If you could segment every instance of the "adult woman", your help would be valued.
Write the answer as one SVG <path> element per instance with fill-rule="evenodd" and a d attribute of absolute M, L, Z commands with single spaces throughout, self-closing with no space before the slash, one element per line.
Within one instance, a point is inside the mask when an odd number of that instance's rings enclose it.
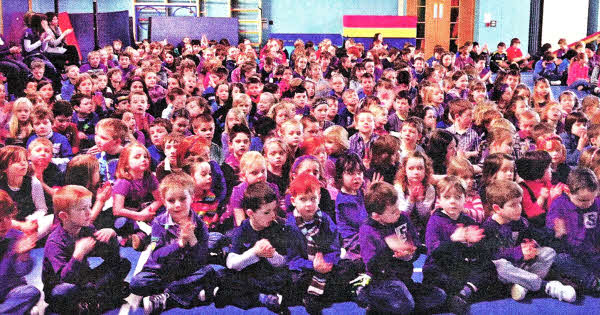
<path fill-rule="evenodd" d="M 79 56 L 75 46 L 67 45 L 64 40 L 66 36 L 73 32 L 73 29 L 68 29 L 62 32 L 59 26 L 58 16 L 54 12 L 49 12 L 45 14 L 49 22 L 48 26 L 45 30 L 50 38 L 45 54 L 58 69 L 62 71 L 66 65 L 79 64 Z"/>

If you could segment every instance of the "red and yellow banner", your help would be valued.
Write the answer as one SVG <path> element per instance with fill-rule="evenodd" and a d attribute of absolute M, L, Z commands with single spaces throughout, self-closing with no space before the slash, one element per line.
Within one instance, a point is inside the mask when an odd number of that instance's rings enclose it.
<path fill-rule="evenodd" d="M 377 33 L 381 33 L 384 37 L 393 38 L 415 38 L 416 34 L 417 18 L 414 16 L 376 16 L 354 15 L 343 15 L 343 37 L 372 37 Z"/>

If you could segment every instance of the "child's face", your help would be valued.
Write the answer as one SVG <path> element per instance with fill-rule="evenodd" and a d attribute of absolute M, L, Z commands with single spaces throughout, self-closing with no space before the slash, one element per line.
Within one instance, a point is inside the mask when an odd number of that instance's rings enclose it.
<path fill-rule="evenodd" d="M 340 147 L 333 139 L 327 138 L 325 140 L 325 149 L 327 154 L 330 155 L 331 155 L 338 152 L 340 149 Z"/>
<path fill-rule="evenodd" d="M 587 123 L 585 122 L 575 122 L 572 126 L 571 133 L 579 137 L 583 136 L 586 132 L 587 134 Z"/>
<path fill-rule="evenodd" d="M 78 114 L 86 116 L 93 112 L 95 107 L 91 99 L 89 98 L 82 98 L 79 106 L 76 106 L 75 109 L 77 110 Z"/>
<path fill-rule="evenodd" d="M 46 164 L 46 165 L 51 161 L 52 157 L 52 147 L 47 146 L 39 144 L 34 146 L 30 146 L 29 150 L 30 152 L 29 157 L 32 163 L 37 164 Z"/>
<path fill-rule="evenodd" d="M 119 66 L 123 69 L 128 68 L 130 65 L 130 58 L 127 56 L 120 56 L 118 62 L 119 62 Z"/>
<path fill-rule="evenodd" d="M 376 129 L 380 129 L 384 128 L 385 124 L 387 123 L 387 119 L 388 115 L 384 112 L 380 112 L 376 114 L 375 115 L 375 127 Z"/>
<path fill-rule="evenodd" d="M 27 82 L 26 86 L 24 90 L 25 93 L 28 94 L 35 94 L 37 90 L 37 83 L 32 81 L 31 82 Z"/>
<path fill-rule="evenodd" d="M 47 84 L 42 87 L 41 88 L 39 91 L 40 92 L 42 97 L 44 100 L 48 100 L 53 96 L 54 92 L 54 91 L 51 84 Z"/>
<path fill-rule="evenodd" d="M 322 104 L 317 106 L 312 110 L 313 116 L 318 120 L 316 121 L 322 122 L 326 120 L 327 119 L 328 105 L 325 103 Z"/>
<path fill-rule="evenodd" d="M 510 222 L 519 220 L 521 216 L 522 210 L 522 197 L 517 197 L 519 198 L 514 198 L 506 202 L 503 207 L 499 207 L 498 205 L 494 205 L 493 207 L 497 214 L 501 217 L 506 221 Z"/>
<path fill-rule="evenodd" d="M 291 202 L 295 208 L 301 216 L 305 221 L 311 221 L 314 217 L 315 213 L 318 211 L 318 207 L 320 199 L 320 194 L 319 190 L 314 192 L 309 192 L 304 194 L 300 194 L 291 197 Z"/>
<path fill-rule="evenodd" d="M 112 137 L 105 128 L 100 128 L 96 131 L 95 138 L 95 142 L 97 146 L 100 151 L 105 151 L 109 148 L 115 145 L 116 140 Z"/>
<path fill-rule="evenodd" d="M 544 96 L 548 95 L 549 92 L 550 94 L 550 88 L 545 82 L 541 81 L 536 84 L 534 88 L 534 93 L 539 96 Z"/>
<path fill-rule="evenodd" d="M 550 153 L 549 154 L 551 158 L 551 163 L 554 165 L 558 165 L 563 158 L 562 153 L 560 150 L 551 150 L 546 152 Z"/>
<path fill-rule="evenodd" d="M 185 107 L 189 114 L 192 118 L 199 116 L 201 113 L 202 115 L 202 109 L 198 103 L 199 102 L 193 101 L 192 102 L 188 102 L 185 106 Z"/>
<path fill-rule="evenodd" d="M 73 226 L 78 228 L 90 226 L 92 222 L 91 215 L 91 210 L 92 202 L 91 197 L 86 197 L 88 198 L 83 198 L 78 201 L 72 208 L 65 212 L 67 217 L 65 221 L 68 221 Z"/>
<path fill-rule="evenodd" d="M 167 88 L 169 91 L 176 87 L 180 87 L 179 81 L 176 79 L 171 77 L 167 79 Z"/>
<path fill-rule="evenodd" d="M 229 89 L 227 85 L 223 84 L 217 87 L 217 91 L 216 92 L 218 99 L 224 102 L 225 100 L 226 102 L 229 97 Z"/>
<path fill-rule="evenodd" d="M 470 127 L 472 122 L 472 112 L 471 110 L 467 110 L 465 111 L 456 117 L 456 122 L 461 128 L 465 129 Z"/>
<path fill-rule="evenodd" d="M 374 129 L 374 118 L 372 114 L 368 113 L 361 113 L 357 118 L 357 127 L 358 131 L 362 134 L 371 134 Z"/>
<path fill-rule="evenodd" d="M 198 166 L 193 175 L 193 177 L 195 184 L 197 188 L 203 190 L 207 190 L 211 188 L 212 181 L 211 168 L 209 163 L 208 162 L 204 162 Z"/>
<path fill-rule="evenodd" d="M 339 109 L 337 100 L 327 100 L 328 106 L 327 114 L 327 118 L 330 120 L 333 120 L 337 114 Z"/>
<path fill-rule="evenodd" d="M 487 95 L 485 90 L 475 90 L 472 92 L 473 98 L 473 100 L 477 103 L 482 101 L 486 99 Z"/>
<path fill-rule="evenodd" d="M 304 138 L 313 137 L 320 137 L 322 133 L 322 129 L 320 127 L 318 123 L 312 122 L 308 121 L 310 122 L 307 122 L 305 127 L 303 131 L 303 134 Z"/>
<path fill-rule="evenodd" d="M 45 137 L 49 135 L 52 130 L 52 124 L 50 120 L 48 119 L 43 119 L 39 120 L 35 120 L 33 123 L 33 127 L 36 134 L 40 137 Z"/>
<path fill-rule="evenodd" d="M 521 130 L 527 134 L 527 135 L 531 134 L 531 132 L 536 123 L 535 119 L 524 119 L 519 122 L 520 131 Z"/>
<path fill-rule="evenodd" d="M 549 109 L 547 115 L 549 120 L 553 121 L 557 121 L 561 119 L 562 118 L 562 114 L 561 107 L 559 106 L 553 106 L 553 107 Z"/>
<path fill-rule="evenodd" d="M 131 83 L 130 90 L 131 93 L 144 93 L 143 83 L 140 81 L 135 81 Z"/>
<path fill-rule="evenodd" d="M 178 145 L 179 144 L 173 141 L 170 141 L 165 143 L 164 150 L 165 156 L 173 166 L 176 162 L 176 154 Z"/>
<path fill-rule="evenodd" d="M 198 124 L 196 130 L 195 129 L 195 134 L 201 137 L 210 141 L 212 141 L 213 135 L 214 135 L 215 127 L 214 122 L 210 121 L 212 122 L 202 122 Z"/>
<path fill-rule="evenodd" d="M 168 133 L 165 127 L 160 125 L 158 125 L 150 128 L 150 134 L 151 142 L 156 146 L 160 148 L 164 145 L 164 138 Z"/>
<path fill-rule="evenodd" d="M 172 121 L 173 129 L 172 131 L 179 134 L 183 135 L 188 131 L 189 125 L 189 121 L 187 118 L 183 117 L 178 117 Z"/>
<path fill-rule="evenodd" d="M 142 173 L 149 169 L 150 163 L 149 157 L 147 153 L 143 148 L 139 147 L 133 147 L 129 155 L 128 164 L 131 171 L 139 173 Z"/>
<path fill-rule="evenodd" d="M 302 135 L 303 133 L 301 125 L 291 125 L 284 129 L 282 129 L 282 140 L 286 143 L 291 147 L 296 149 L 301 142 L 302 140 Z"/>
<path fill-rule="evenodd" d="M 294 104 L 295 104 L 297 108 L 305 107 L 308 101 L 308 97 L 306 92 L 302 92 L 304 93 L 295 93 L 293 99 Z"/>
<path fill-rule="evenodd" d="M 438 104 L 439 104 L 443 103 L 444 99 L 444 94 L 442 90 L 440 89 L 436 89 L 433 94 L 433 98 L 432 99 L 433 103 Z"/>
<path fill-rule="evenodd" d="M 263 230 L 271 225 L 271 223 L 275 220 L 277 211 L 277 201 L 273 201 L 267 204 L 263 204 L 260 208 L 255 211 L 249 210 L 247 212 L 249 219 L 252 224 L 252 226 L 255 230 L 259 231 Z"/>
<path fill-rule="evenodd" d="M 484 69 L 485 68 L 486 60 L 479 60 L 476 64 L 476 66 L 475 64 L 477 70 L 480 71 Z"/>
<path fill-rule="evenodd" d="M 99 75 L 96 82 L 96 90 L 102 90 L 107 87 L 108 81 L 108 77 L 105 75 Z"/>
<path fill-rule="evenodd" d="M 305 58 L 299 58 L 296 63 L 296 67 L 299 69 L 305 69 L 307 65 L 307 59 Z"/>
<path fill-rule="evenodd" d="M 406 170 L 407 182 L 411 185 L 422 185 L 423 181 L 425 177 L 425 161 L 421 158 L 409 158 L 406 162 Z"/>
<path fill-rule="evenodd" d="M 339 76 L 335 76 L 332 80 L 331 82 L 332 88 L 337 94 L 342 93 L 345 87 L 345 83 L 343 77 Z"/>
<path fill-rule="evenodd" d="M 373 91 L 375 84 L 374 79 L 372 78 L 364 78 L 362 79 L 361 80 L 361 84 L 364 90 L 367 91 Z"/>
<path fill-rule="evenodd" d="M 437 124 L 437 119 L 436 112 L 433 110 L 429 109 L 428 111 L 427 109 L 424 119 L 424 124 L 430 128 L 435 128 L 435 127 Z"/>
<path fill-rule="evenodd" d="M 248 85 L 247 91 L 248 95 L 252 96 L 254 97 L 259 95 L 262 91 L 263 86 L 259 83 L 252 83 Z"/>
<path fill-rule="evenodd" d="M 306 160 L 305 162 L 301 163 L 296 171 L 296 174 L 301 174 L 306 172 L 307 173 L 316 177 L 316 178 L 320 178 L 320 167 L 319 163 L 313 160 Z"/>
<path fill-rule="evenodd" d="M 70 80 L 74 81 L 75 79 L 76 81 L 79 76 L 79 68 L 75 66 L 73 66 L 69 68 L 67 72 L 67 76 Z"/>
<path fill-rule="evenodd" d="M 59 115 L 55 117 L 54 124 L 54 128 L 59 132 L 64 132 L 68 126 L 71 121 L 71 117 L 68 117 L 63 115 Z"/>
<path fill-rule="evenodd" d="M 271 167 L 276 168 L 281 168 L 285 162 L 286 160 L 286 156 L 280 145 L 276 143 L 270 143 L 265 149 L 267 153 L 266 156 L 267 162 Z"/>
<path fill-rule="evenodd" d="M 413 126 L 409 124 L 406 123 L 402 125 L 401 132 L 401 141 L 405 144 L 412 146 L 412 145 L 416 144 L 420 136 L 417 129 Z"/>
<path fill-rule="evenodd" d="M 153 88 L 157 83 L 157 75 L 154 73 L 148 73 L 145 78 L 145 83 L 148 88 Z"/>
<path fill-rule="evenodd" d="M 251 102 L 242 102 L 238 104 L 237 107 L 238 108 L 243 112 L 245 116 L 248 116 L 250 112 L 252 106 Z"/>
<path fill-rule="evenodd" d="M 504 180 L 513 181 L 514 179 L 514 161 L 506 160 L 507 159 L 503 160 L 502 164 L 500 168 L 494 176 L 495 180 Z"/>
<path fill-rule="evenodd" d="M 561 108 L 563 112 L 567 115 L 571 113 L 572 112 L 575 105 L 575 99 L 570 95 L 566 95 L 562 97 L 561 96 L 560 102 Z"/>
<path fill-rule="evenodd" d="M 145 95 L 132 95 L 130 101 L 130 109 L 132 113 L 140 115 L 145 113 L 148 107 L 147 99 Z"/>
<path fill-rule="evenodd" d="M 590 208 L 593 204 L 598 193 L 598 189 L 593 191 L 586 188 L 584 188 L 574 193 L 568 193 L 569 198 L 576 207 L 580 209 L 586 209 Z"/>
<path fill-rule="evenodd" d="M 506 139 L 502 141 L 499 141 L 499 143 L 493 142 L 495 143 L 491 144 L 490 153 L 503 153 L 511 155 L 513 153 L 514 149 L 513 140 L 511 139 Z"/>
<path fill-rule="evenodd" d="M 453 189 L 449 189 L 440 195 L 440 206 L 447 215 L 453 219 L 457 218 L 463 210 L 465 201 L 465 196 L 462 192 L 456 191 Z"/>
<path fill-rule="evenodd" d="M 388 204 L 385 208 L 384 212 L 380 214 L 377 214 L 377 219 L 375 220 L 384 225 L 396 223 L 400 217 L 401 213 L 397 205 L 393 204 Z"/>
<path fill-rule="evenodd" d="M 394 100 L 393 106 L 395 111 L 405 117 L 407 116 L 410 109 L 410 105 L 407 99 L 403 98 L 398 98 Z"/>
<path fill-rule="evenodd" d="M 287 81 L 289 82 L 293 77 L 293 73 L 291 69 L 285 69 L 282 75 L 282 80 Z"/>
<path fill-rule="evenodd" d="M 98 54 L 92 54 L 88 60 L 91 67 L 92 66 L 94 68 L 98 67 L 100 62 L 100 55 Z"/>
<path fill-rule="evenodd" d="M 364 180 L 363 172 L 361 170 L 351 171 L 347 171 L 347 170 L 343 172 L 343 187 L 346 191 L 346 192 L 354 194 L 362 187 Z"/>
<path fill-rule="evenodd" d="M 173 108 L 175 110 L 181 109 L 185 107 L 186 105 L 187 96 L 185 95 L 177 95 L 172 102 Z"/>
<path fill-rule="evenodd" d="M 517 101 L 515 104 L 515 113 L 517 116 L 519 115 L 526 110 L 529 109 L 529 106 L 527 102 L 525 101 Z"/>
<path fill-rule="evenodd" d="M 424 66 L 424 61 L 422 60 L 416 60 L 414 63 L 414 67 L 417 72 L 421 72 L 423 70 Z"/>
<path fill-rule="evenodd" d="M 236 157 L 241 158 L 242 155 L 248 151 L 250 143 L 250 139 L 247 134 L 241 133 L 237 133 L 234 138 L 230 140 L 229 146 L 231 151 Z"/>
<path fill-rule="evenodd" d="M 234 125 L 239 124 L 241 123 L 241 119 L 236 115 L 228 115 L 226 119 L 227 121 L 227 125 L 230 130 Z"/>
<path fill-rule="evenodd" d="M 263 94 L 259 99 L 259 101 L 257 104 L 257 111 L 259 111 L 261 113 L 266 113 L 270 110 L 271 104 L 271 102 L 267 99 L 268 97 Z"/>
<path fill-rule="evenodd" d="M 165 193 L 163 197 L 164 202 L 164 206 L 175 222 L 182 222 L 189 215 L 192 201 L 192 192 L 186 189 L 179 189 L 169 188 Z"/>
<path fill-rule="evenodd" d="M 130 112 L 125 112 L 122 117 L 122 121 L 128 128 L 130 132 L 132 132 L 136 130 L 136 122 L 134 116 L 134 114 Z"/>
<path fill-rule="evenodd" d="M 85 95 L 88 95 L 92 93 L 93 87 L 93 82 L 90 80 L 85 80 L 81 82 L 78 88 L 81 93 Z"/>
<path fill-rule="evenodd" d="M 247 169 L 243 171 L 243 177 L 244 179 L 249 185 L 260 182 L 265 182 L 267 178 L 267 169 L 265 164 L 263 163 L 257 163 L 253 165 L 252 165 Z"/>
<path fill-rule="evenodd" d="M 37 80 L 41 80 L 43 77 L 45 71 L 45 67 L 36 67 L 31 70 L 33 77 Z"/>

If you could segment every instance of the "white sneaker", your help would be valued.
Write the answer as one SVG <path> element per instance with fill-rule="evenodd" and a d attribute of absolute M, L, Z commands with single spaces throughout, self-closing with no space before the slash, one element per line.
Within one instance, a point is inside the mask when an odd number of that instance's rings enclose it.
<path fill-rule="evenodd" d="M 143 299 L 144 314 L 148 315 L 149 314 L 159 314 L 166 309 L 167 300 L 169 296 L 168 293 L 159 294 L 145 297 Z"/>
<path fill-rule="evenodd" d="M 572 286 L 564 285 L 558 281 L 550 281 L 546 286 L 545 291 L 548 295 L 561 301 L 565 301 L 571 303 L 576 300 L 576 292 Z"/>
<path fill-rule="evenodd" d="M 553 85 L 561 85 L 562 82 L 559 80 L 554 80 L 556 81 L 551 81 L 550 84 Z"/>
<path fill-rule="evenodd" d="M 518 284 L 514 284 L 511 289 L 511 296 L 515 301 L 519 301 L 523 300 L 526 296 L 528 292 L 528 290 L 520 285 Z"/>

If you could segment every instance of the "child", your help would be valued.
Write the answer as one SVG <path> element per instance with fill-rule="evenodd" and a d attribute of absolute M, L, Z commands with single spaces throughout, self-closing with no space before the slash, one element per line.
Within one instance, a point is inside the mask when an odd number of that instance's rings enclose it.
<path fill-rule="evenodd" d="M 472 105 L 467 100 L 461 99 L 450 102 L 450 114 L 454 120 L 454 124 L 447 129 L 457 137 L 458 141 L 457 146 L 458 150 L 463 152 L 468 159 L 478 155 L 478 150 L 481 140 L 478 134 L 472 127 Z"/>
<path fill-rule="evenodd" d="M 564 130 L 563 118 L 563 114 L 561 109 L 562 105 L 556 102 L 551 102 L 542 109 L 541 114 L 542 121 L 550 125 L 554 129 L 556 134 L 561 134 Z"/>
<path fill-rule="evenodd" d="M 336 169 L 335 184 L 339 191 L 336 198 L 335 206 L 336 220 L 342 240 L 342 246 L 346 251 L 346 257 L 350 259 L 355 259 L 359 258 L 360 251 L 358 239 L 358 231 L 360 226 L 367 217 L 367 213 L 365 207 L 363 190 L 364 176 L 365 169 L 360 158 L 355 154 L 350 153 L 341 156 L 336 162 Z"/>
<path fill-rule="evenodd" d="M 72 149 L 73 154 L 79 153 L 80 140 L 78 136 L 78 132 L 76 124 L 72 122 L 73 110 L 71 104 L 66 101 L 60 100 L 56 102 L 52 108 L 52 112 L 54 117 L 53 131 L 61 134 L 66 137 L 70 144 Z"/>
<path fill-rule="evenodd" d="M 120 243 L 123 245 L 131 243 L 135 250 L 141 249 L 146 244 L 147 238 L 145 234 L 140 230 L 135 221 L 139 221 L 150 222 L 155 216 L 157 211 L 162 204 L 158 188 L 158 182 L 156 178 L 150 171 L 150 158 L 148 150 L 140 144 L 136 143 L 132 143 L 123 149 L 120 155 L 116 170 L 116 180 L 113 187 L 113 215 L 117 218 L 115 222 L 115 226 L 121 239 Z"/>
<path fill-rule="evenodd" d="M 75 92 L 75 85 L 78 79 L 79 75 L 79 67 L 76 65 L 70 65 L 66 67 L 66 71 L 67 79 L 62 82 L 62 86 L 60 95 L 62 100 L 69 101 L 71 97 Z"/>
<path fill-rule="evenodd" d="M 541 150 L 547 151 L 550 155 L 551 159 L 551 169 L 552 173 L 551 178 L 551 184 L 556 185 L 560 183 L 566 184 L 569 173 L 571 169 L 565 162 L 566 160 L 566 151 L 564 146 L 558 136 L 554 136 L 544 139 L 539 139 L 537 143 L 537 148 Z"/>
<path fill-rule="evenodd" d="M 172 126 L 170 121 L 162 118 L 158 118 L 153 121 L 150 125 L 150 137 L 152 144 L 148 149 L 151 159 L 151 170 L 155 171 L 158 164 L 165 159 L 164 146 L 164 142 L 165 136 L 171 132 Z"/>
<path fill-rule="evenodd" d="M 598 198 L 598 181 L 594 173 L 588 168 L 579 167 L 572 170 L 568 179 L 569 192 L 563 194 L 556 199 L 550 207 L 545 226 L 555 231 L 555 236 L 563 241 L 565 245 L 556 257 L 555 264 L 556 270 L 572 279 L 587 291 L 596 295 L 600 292 L 600 268 L 599 264 L 600 250 L 598 246 L 598 239 L 600 235 L 600 227 L 598 220 L 600 213 L 600 204 Z"/>
<path fill-rule="evenodd" d="M 23 97 L 16 100 L 13 105 L 12 115 L 8 125 L 8 135 L 6 141 L 6 145 L 18 145 L 25 147 L 27 140 L 33 131 L 33 128 L 30 115 L 33 109 L 33 105 L 29 99 Z"/>
<path fill-rule="evenodd" d="M 564 185 L 551 185 L 551 164 L 552 160 L 549 154 L 545 151 L 538 150 L 525 153 L 524 156 L 516 161 L 517 173 L 524 180 L 520 184 L 524 190 L 523 203 L 524 212 L 531 224 L 536 227 L 543 227 L 546 221 L 546 214 L 554 199 L 562 193 Z"/>
<path fill-rule="evenodd" d="M 524 111 L 519 115 L 517 116 L 519 129 L 518 136 L 518 145 L 517 156 L 519 157 L 523 155 L 524 153 L 535 149 L 535 141 L 537 140 L 533 139 L 532 131 L 535 125 L 539 124 L 540 120 L 539 115 L 534 111 L 530 109 Z"/>
<path fill-rule="evenodd" d="M 562 301 L 572 302 L 576 301 L 576 293 L 573 287 L 564 285 L 557 281 L 544 281 L 556 256 L 555 249 L 546 246 L 553 242 L 554 235 L 533 228 L 525 218 L 521 217 L 521 203 L 523 191 L 519 185 L 512 181 L 501 180 L 494 182 L 486 188 L 486 194 L 487 206 L 493 214 L 487 219 L 483 225 L 486 237 L 486 242 L 492 253 L 499 279 L 503 283 L 512 284 L 511 295 L 514 300 L 519 301 L 524 299 L 528 291 L 536 291 L 543 289 L 549 295 Z"/>
<path fill-rule="evenodd" d="M 78 137 L 80 140 L 80 148 L 82 152 L 85 152 L 94 145 L 94 134 L 95 126 L 99 120 L 99 116 L 95 112 L 95 105 L 93 104 L 91 96 L 85 96 L 87 95 L 76 93 L 71 99 L 71 103 L 73 107 L 74 111 L 72 118 L 72 122 L 76 124 L 79 132 Z"/>
<path fill-rule="evenodd" d="M 89 154 L 95 154 L 98 159 L 100 167 L 100 173 L 101 181 L 113 183 L 116 179 L 115 175 L 120 154 L 124 147 L 124 144 L 128 135 L 128 128 L 120 119 L 112 118 L 104 118 L 96 125 L 95 136 L 95 140 L 96 146 L 88 151 Z"/>
<path fill-rule="evenodd" d="M 282 124 L 280 129 L 278 130 L 279 135 L 289 148 L 291 156 L 296 156 L 298 152 L 298 147 L 302 141 L 303 129 L 302 123 L 296 119 L 290 119 Z"/>
<path fill-rule="evenodd" d="M 67 313 L 88 312 L 92 313 L 104 311 L 113 307 L 129 294 L 128 284 L 123 281 L 130 270 L 131 264 L 127 259 L 120 257 L 115 231 L 109 228 L 98 230 L 91 224 L 90 209 L 92 205 L 92 193 L 82 186 L 68 185 L 58 189 L 53 198 L 53 203 L 60 222 L 47 239 L 44 249 L 44 259 L 42 273 L 42 279 L 46 299 L 52 312 Z M 102 264 L 92 270 L 89 264 L 87 257 L 100 256 L 103 260 Z"/>
<path fill-rule="evenodd" d="M 177 307 L 189 309 L 204 302 L 211 301 L 216 291 L 216 275 L 214 269 L 207 264 L 208 254 L 208 232 L 202 220 L 190 208 L 194 192 L 194 184 L 192 179 L 189 175 L 181 173 L 167 175 L 160 185 L 160 195 L 165 202 L 166 212 L 156 217 L 152 224 L 152 238 L 156 244 L 155 248 L 146 262 L 141 272 L 134 276 L 131 282 L 131 289 L 134 294 L 143 296 L 143 306 L 145 314 L 158 313 L 169 308 Z"/>
<path fill-rule="evenodd" d="M 30 250 L 34 248 L 37 240 L 36 233 L 25 234 L 12 228 L 11 222 L 17 211 L 16 207 L 9 195 L 4 191 L 0 191 L 0 241 L 3 245 L 3 251 L 0 257 L 0 265 L 5 266 L 0 273 L 2 287 L 0 290 L 0 312 L 7 314 L 24 314 L 30 312 L 33 307 L 38 303 L 41 295 L 39 290 L 32 285 L 28 285 L 24 277 L 33 270 L 33 261 L 29 255 Z"/>
<path fill-rule="evenodd" d="M 35 134 L 30 137 L 27 142 L 27 146 L 29 146 L 31 142 L 39 137 L 48 138 L 52 143 L 52 161 L 63 173 L 66 169 L 66 164 L 73 155 L 69 142 L 64 136 L 59 133 L 54 133 L 52 130 L 52 123 L 54 118 L 51 112 L 40 106 L 35 108 L 31 116 Z"/>
<path fill-rule="evenodd" d="M 365 178 L 369 181 L 373 181 L 378 176 L 383 177 L 383 180 L 391 184 L 392 184 L 396 175 L 399 165 L 399 161 L 400 155 L 398 154 L 400 147 L 400 142 L 397 138 L 390 135 L 379 136 L 373 143 L 369 154 L 367 157 L 369 168 L 365 174 Z"/>
<path fill-rule="evenodd" d="M 200 136 L 204 138 L 210 142 L 210 159 L 217 162 L 219 164 L 223 163 L 224 157 L 223 151 L 220 146 L 212 141 L 214 137 L 215 129 L 215 121 L 212 116 L 207 113 L 205 113 L 195 117 L 192 121 L 192 127 L 195 134 Z"/>
<path fill-rule="evenodd" d="M 290 159 L 287 145 L 279 138 L 275 137 L 272 137 L 267 139 L 263 147 L 263 153 L 267 162 L 267 182 L 277 185 L 278 189 L 282 193 L 286 191 L 289 183 L 289 164 L 288 159 Z"/>
<path fill-rule="evenodd" d="M 257 104 L 255 117 L 258 118 L 262 116 L 266 116 L 269 112 L 271 108 L 274 104 L 275 104 L 276 100 L 272 93 L 266 92 L 265 92 L 261 94 Z"/>
<path fill-rule="evenodd" d="M 355 117 L 355 125 L 358 131 L 359 132 L 350 137 L 349 141 L 349 151 L 357 154 L 361 159 L 364 158 L 365 154 L 370 148 L 371 144 L 376 140 L 378 136 L 373 133 L 375 125 L 374 124 L 374 115 L 367 110 L 359 112 Z"/>
<path fill-rule="evenodd" d="M 489 287 L 498 276 L 487 250 L 480 243 L 484 236 L 483 231 L 474 220 L 462 213 L 466 194 L 466 190 L 460 179 L 454 176 L 446 176 L 437 183 L 441 209 L 436 210 L 428 221 L 425 238 L 428 254 L 423 270 L 423 284 L 437 286 L 444 290 L 450 297 L 448 303 L 451 312 L 458 314 L 467 313 L 469 304 L 476 295 L 485 296 Z"/>
<path fill-rule="evenodd" d="M 248 124 L 247 117 L 240 108 L 233 108 L 228 111 L 225 121 L 225 126 L 221 135 L 221 145 L 222 151 L 226 157 L 229 151 L 228 142 L 229 144 L 229 133 L 233 126 L 239 124 L 243 125 L 249 129 Z"/>
<path fill-rule="evenodd" d="M 338 112 L 339 117 L 338 118 L 338 124 L 341 126 L 346 128 L 352 125 L 354 121 L 354 116 L 358 108 L 359 99 L 357 94 L 355 90 L 351 89 L 347 89 L 342 93 L 343 106 L 340 106 Z"/>
<path fill-rule="evenodd" d="M 553 101 L 552 91 L 551 91 L 549 83 L 547 79 L 543 78 L 539 78 L 534 81 L 533 93 L 531 97 L 531 104 L 534 110 L 538 112 L 551 101 Z"/>
<path fill-rule="evenodd" d="M 150 114 L 146 112 L 148 108 L 148 99 L 147 95 L 142 92 L 132 92 L 129 97 L 130 104 L 129 107 L 130 111 L 134 114 L 137 130 L 142 131 L 148 133 L 150 124 L 155 120 Z"/>
<path fill-rule="evenodd" d="M 574 110 L 579 110 L 579 100 L 573 91 L 563 91 L 559 96 L 559 100 L 563 114 L 563 119 Z"/>
<path fill-rule="evenodd" d="M 447 174 L 456 176 L 464 181 L 466 190 L 466 195 L 463 213 L 465 214 L 480 224 L 484 222 L 485 216 L 483 205 L 479 196 L 475 180 L 475 170 L 472 164 L 464 157 L 457 156 L 450 160 L 447 170 Z"/>
<path fill-rule="evenodd" d="M 359 300 L 366 300 L 370 311 L 400 314 L 408 314 L 414 310 L 425 313 L 431 312 L 433 308 L 440 306 L 446 301 L 446 295 L 443 290 L 435 287 L 428 287 L 415 282 L 411 279 L 413 272 L 413 262 L 418 256 L 415 251 L 420 243 L 418 232 L 406 214 L 399 211 L 397 202 L 398 196 L 393 186 L 384 182 L 377 182 L 370 186 L 365 196 L 365 206 L 370 216 L 360 228 L 359 236 L 362 259 L 371 278 L 370 284 L 359 293 Z"/>
<path fill-rule="evenodd" d="M 180 109 L 185 108 L 186 104 L 187 97 L 185 92 L 181 88 L 175 87 L 168 92 L 166 98 L 165 98 L 167 106 L 162 112 L 161 118 L 170 119 L 173 111 Z"/>
<path fill-rule="evenodd" d="M 572 166 L 576 166 L 580 155 L 583 150 L 588 144 L 589 139 L 587 135 L 587 131 L 588 119 L 585 114 L 578 112 L 573 112 L 568 114 L 565 120 L 565 130 L 560 136 L 565 147 L 567 156 L 566 161 L 567 165 Z"/>
<path fill-rule="evenodd" d="M 388 119 L 389 131 L 400 132 L 401 127 L 404 121 L 409 117 L 410 103 L 410 99 L 409 95 L 406 91 L 402 91 L 397 93 L 394 100 L 393 105 L 394 112 L 390 114 Z"/>
<path fill-rule="evenodd" d="M 400 148 L 399 146 L 400 157 L 404 157 L 414 152 L 424 152 L 424 149 L 418 144 L 422 134 L 423 134 L 423 122 L 416 117 L 410 117 L 402 124 L 399 135 L 400 141 Z"/>
<path fill-rule="evenodd" d="M 355 278 L 358 271 L 357 268 L 351 268 L 352 264 L 349 260 L 340 261 L 340 237 L 336 226 L 328 215 L 318 209 L 320 196 L 319 192 L 321 184 L 317 178 L 307 173 L 301 173 L 291 183 L 288 191 L 291 196 L 291 201 L 295 208 L 293 212 L 288 214 L 286 224 L 291 234 L 287 249 L 287 259 L 292 276 L 292 296 L 301 299 L 308 313 L 318 313 L 324 308 L 326 303 L 334 299 L 343 299 L 348 297 L 350 289 L 348 284 L 350 280 Z"/>
<path fill-rule="evenodd" d="M 245 309 L 255 306 L 265 306 L 273 311 L 279 311 L 283 303 L 283 297 L 288 298 L 287 293 L 291 281 L 286 261 L 287 247 L 290 235 L 277 215 L 278 207 L 276 192 L 265 182 L 258 182 L 249 185 L 244 194 L 241 206 L 248 217 L 241 225 L 234 230 L 232 238 L 232 248 L 227 258 L 226 264 L 229 269 L 236 270 L 230 276 L 222 281 L 227 284 L 220 292 L 219 301 L 222 296 L 227 303 Z"/>
<path fill-rule="evenodd" d="M 483 162 L 482 171 L 482 175 L 480 181 L 480 188 L 479 193 L 482 203 L 485 204 L 486 200 L 485 188 L 493 182 L 497 180 L 502 180 L 515 181 L 515 161 L 513 156 L 505 153 L 495 153 L 487 156 Z"/>
<path fill-rule="evenodd" d="M 178 146 L 185 139 L 180 135 L 172 133 L 165 136 L 164 141 L 164 149 L 165 159 L 158 164 L 156 171 L 156 176 L 159 182 L 167 175 L 173 171 L 178 170 L 177 157 L 176 155 Z"/>
<path fill-rule="evenodd" d="M 249 150 L 251 133 L 249 129 L 243 125 L 234 125 L 229 131 L 229 151 L 227 156 L 221 166 L 226 181 L 227 193 L 226 201 L 228 200 L 234 187 L 240 184 L 239 176 L 240 174 L 240 160 L 244 154 Z"/>
<path fill-rule="evenodd" d="M 52 195 L 54 191 L 52 187 L 58 187 L 63 185 L 64 175 L 54 163 L 51 163 L 53 145 L 51 141 L 45 138 L 37 138 L 31 142 L 28 148 L 29 157 L 33 171 L 33 175 L 40 181 L 43 187 L 47 206 L 50 212 L 52 212 Z"/>

